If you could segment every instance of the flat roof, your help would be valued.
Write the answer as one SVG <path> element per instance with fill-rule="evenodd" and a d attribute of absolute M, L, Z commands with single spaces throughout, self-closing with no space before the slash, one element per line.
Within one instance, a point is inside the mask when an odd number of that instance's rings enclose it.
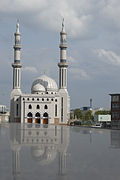
<path fill-rule="evenodd" d="M 120 96 L 120 93 L 115 93 L 113 94 L 108 94 L 111 96 L 115 96 L 113 95 L 118 96 L 116 95 Z"/>

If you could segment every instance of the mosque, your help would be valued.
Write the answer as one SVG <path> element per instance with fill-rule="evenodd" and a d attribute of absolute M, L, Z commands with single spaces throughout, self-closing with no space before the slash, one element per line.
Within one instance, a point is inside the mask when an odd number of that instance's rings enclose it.
<path fill-rule="evenodd" d="M 60 62 L 58 63 L 59 71 L 59 89 L 56 82 L 51 78 L 46 75 L 45 74 L 37 78 L 32 84 L 31 90 L 31 94 L 22 93 L 21 88 L 21 71 L 22 65 L 20 61 L 21 39 L 21 35 L 19 29 L 19 23 L 17 22 L 15 35 L 14 56 L 14 63 L 12 64 L 13 70 L 13 88 L 11 92 L 10 99 L 10 122 L 30 123 L 49 124 L 67 124 L 68 118 L 69 120 L 70 110 L 70 98 L 67 89 L 67 69 L 68 65 L 66 57 L 66 52 L 67 46 L 66 39 L 66 35 L 64 23 L 64 19 L 63 18 L 62 26 L 62 30 L 60 33 L 60 46 L 59 44 L 60 52 Z"/>

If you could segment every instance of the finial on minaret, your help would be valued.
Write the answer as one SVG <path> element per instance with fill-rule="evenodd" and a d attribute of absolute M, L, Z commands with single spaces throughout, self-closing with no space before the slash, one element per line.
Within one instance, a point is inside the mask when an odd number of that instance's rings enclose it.
<path fill-rule="evenodd" d="M 16 29 L 16 33 L 20 33 L 19 30 L 19 19 L 17 19 Z"/>
<path fill-rule="evenodd" d="M 64 23 L 64 19 L 63 17 L 62 26 L 62 32 L 65 32 L 65 27 Z"/>

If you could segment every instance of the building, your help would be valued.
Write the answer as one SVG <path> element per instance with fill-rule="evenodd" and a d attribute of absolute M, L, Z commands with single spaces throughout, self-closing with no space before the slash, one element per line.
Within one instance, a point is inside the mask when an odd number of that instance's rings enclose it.
<path fill-rule="evenodd" d="M 4 105 L 0 105 L 0 123 L 9 122 L 10 114 L 6 106 Z"/>
<path fill-rule="evenodd" d="M 111 98 L 111 117 L 112 127 L 115 128 L 113 127 L 117 128 L 120 128 L 120 94 L 110 94 Z"/>
<path fill-rule="evenodd" d="M 0 114 L 3 114 L 7 112 L 7 107 L 4 105 L 0 105 Z"/>
<path fill-rule="evenodd" d="M 21 88 L 21 69 L 22 67 L 20 59 L 21 41 L 21 35 L 19 29 L 19 23 L 17 23 L 16 33 L 13 35 L 15 35 L 14 56 L 14 63 L 12 64 L 13 70 L 13 87 L 10 98 L 10 122 L 32 123 L 47 124 L 67 124 L 68 118 L 69 120 L 70 108 L 70 98 L 68 94 L 67 87 L 67 69 L 68 65 L 66 55 L 67 44 L 66 41 L 66 35 L 64 23 L 64 19 L 63 18 L 62 26 L 62 30 L 60 33 L 60 46 L 59 44 L 60 52 L 60 62 L 58 63 L 59 71 L 59 89 L 55 81 L 51 78 L 44 74 L 36 79 L 32 84 L 31 90 L 31 94 L 26 94 L 22 93 Z"/>

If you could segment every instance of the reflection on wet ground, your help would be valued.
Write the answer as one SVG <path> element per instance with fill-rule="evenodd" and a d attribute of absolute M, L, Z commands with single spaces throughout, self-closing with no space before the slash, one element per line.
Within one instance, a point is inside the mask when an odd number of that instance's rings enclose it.
<path fill-rule="evenodd" d="M 33 180 L 31 179 L 38 180 L 38 179 L 45 180 L 60 180 L 79 180 L 77 179 L 86 180 L 118 180 L 120 175 L 120 130 L 106 130 L 83 128 L 78 127 L 58 126 L 45 126 L 33 125 L 21 124 L 17 123 L 15 124 L 0 124 L 0 180 Z"/>

